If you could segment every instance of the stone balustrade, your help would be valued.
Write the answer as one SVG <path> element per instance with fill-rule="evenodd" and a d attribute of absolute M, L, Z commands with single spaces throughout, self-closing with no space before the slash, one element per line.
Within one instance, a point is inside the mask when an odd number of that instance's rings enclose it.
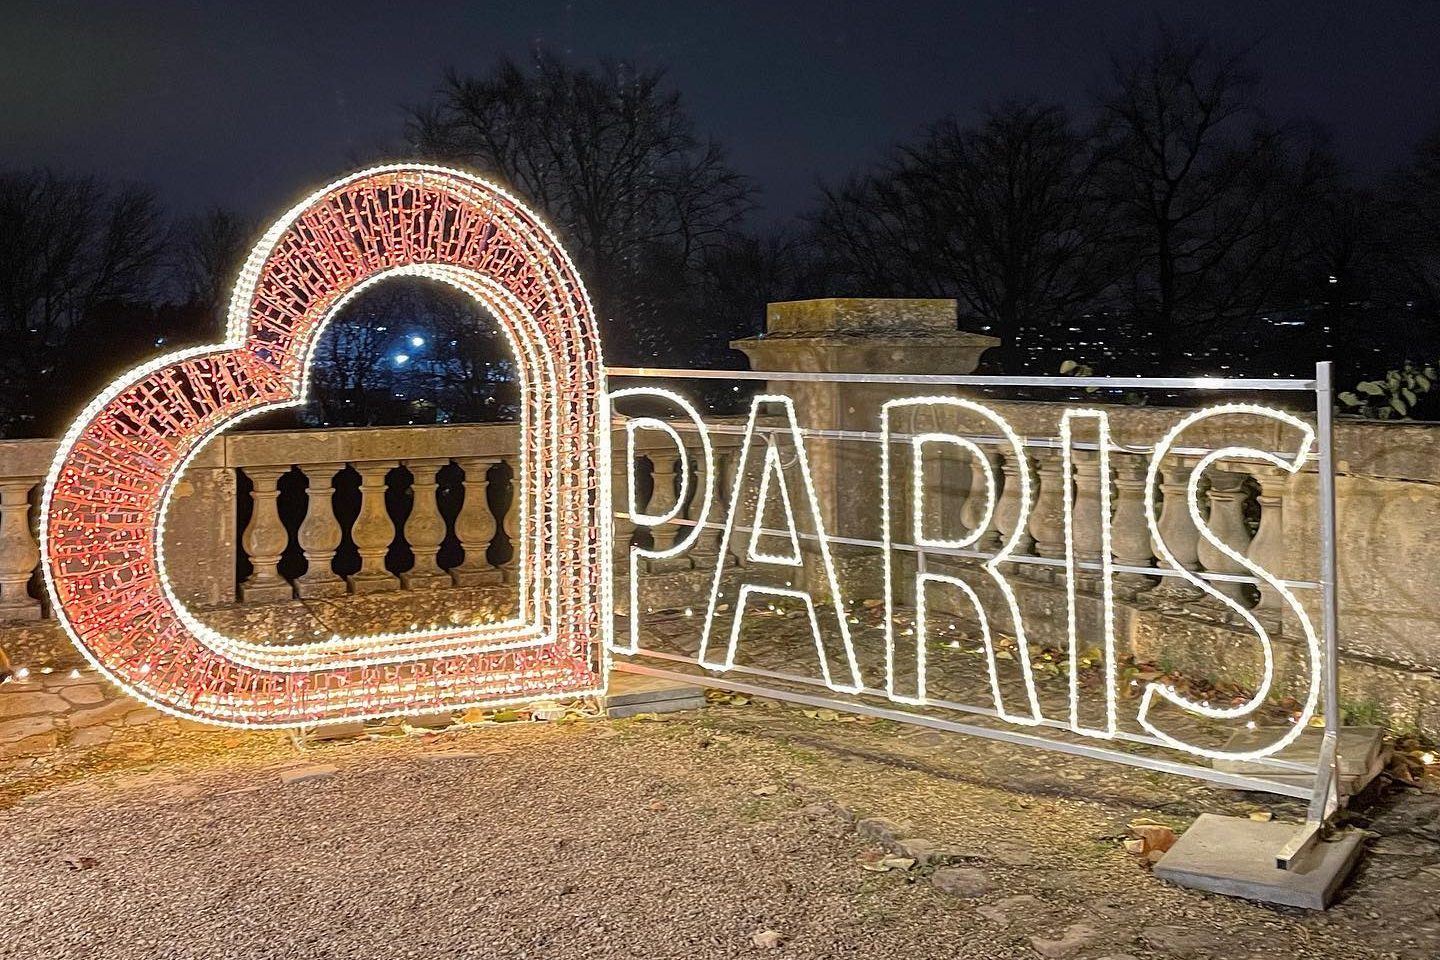
<path fill-rule="evenodd" d="M 513 424 L 240 432 L 217 439 L 196 457 L 173 493 L 165 534 L 167 566 L 179 596 L 198 607 L 503 583 L 514 571 L 512 544 L 519 533 L 514 489 L 519 434 Z M 56 449 L 54 440 L 0 442 L 0 624 L 47 618 L 38 571 L 37 523 L 41 483 Z M 642 430 L 637 435 L 639 507 L 655 515 L 671 510 L 680 489 L 679 455 L 666 435 Z M 698 440 L 688 456 L 692 474 L 680 518 L 694 518 L 702 479 Z M 617 442 L 613 466 L 616 513 L 628 510 L 623 444 Z M 682 524 L 667 524 L 643 534 L 644 545 L 664 549 L 682 535 Z M 617 522 L 616 553 L 625 554 L 636 527 L 623 515 Z M 707 531 L 698 552 L 714 556 L 719 533 Z M 717 454 L 724 457 L 740 438 L 714 437 Z"/>
<path fill-rule="evenodd" d="M 194 608 L 245 609 L 273 603 L 502 584 L 512 573 L 510 544 L 518 532 L 512 487 L 518 436 L 511 424 L 237 433 L 217 439 L 197 457 L 175 489 L 166 526 L 166 557 L 178 595 Z M 1421 728 L 1439 729 L 1440 604 L 1428 582 L 1440 559 L 1440 425 L 1342 422 L 1337 431 L 1342 649 L 1349 702 L 1368 702 Z M 1226 629 L 1233 643 L 1235 616 L 1176 577 L 1163 577 L 1144 517 L 1145 456 L 1123 448 L 1151 444 L 1183 413 L 1175 408 L 1111 407 L 1115 445 L 1105 477 L 1094 454 L 1080 451 L 1074 467 L 1076 558 L 1091 565 L 1100 559 L 1098 491 L 1109 486 L 1117 598 L 1126 609 L 1162 611 L 1163 627 L 1122 620 L 1121 646 L 1144 656 L 1188 643 L 1199 662 L 1219 658 Z M 1228 463 L 1202 488 L 1208 523 L 1231 547 L 1284 578 L 1314 579 L 1317 497 L 1313 469 L 1292 477 L 1268 466 Z M 54 441 L 0 441 L 0 651 L 10 651 L 48 616 L 36 571 L 39 486 L 54 454 Z M 1063 476 L 1055 450 L 1038 444 L 1026 448 L 1034 505 L 1021 536 L 1019 558 L 1063 558 Z M 676 451 L 662 432 L 638 432 L 637 507 L 662 514 L 688 489 L 679 516 L 696 519 L 703 480 L 693 454 L 689 482 L 682 484 Z M 1199 572 L 1240 573 L 1235 560 L 1203 543 L 1183 502 L 1183 476 L 1191 464 L 1178 460 L 1160 479 L 1159 525 L 1176 563 Z M 1013 568 L 1037 641 L 1053 644 L 1064 631 L 1063 608 L 1054 605 L 1061 568 L 1022 561 Z M 983 485 L 987 466 L 974 462 L 937 481 L 946 537 L 973 530 L 986 514 L 982 499 L 966 493 Z M 684 534 L 682 524 L 637 532 L 629 518 L 622 434 L 617 434 L 613 467 L 617 559 L 623 560 L 632 542 L 663 548 Z M 987 446 L 988 468 L 1001 484 L 999 501 L 976 547 L 991 550 L 1018 526 L 1017 462 Z M 994 408 L 1028 439 L 1054 438 L 1061 408 L 1059 404 L 994 401 Z M 1226 589 L 1284 638 L 1298 639 L 1298 631 L 1274 590 L 1225 583 Z M 860 515 L 862 487 L 879 479 L 859 475 L 858 461 L 837 459 L 855 476 L 843 486 L 855 505 L 827 517 L 833 534 L 866 536 L 873 517 Z M 716 432 L 717 503 L 711 521 L 723 519 L 738 436 Z M 641 569 L 656 575 L 714 564 L 720 532 L 709 528 L 677 565 L 648 564 Z M 1218 426 L 1189 440 L 1212 447 L 1239 440 L 1264 446 L 1265 436 L 1230 437 Z M 1098 577 L 1080 577 L 1081 595 L 1098 596 Z"/>

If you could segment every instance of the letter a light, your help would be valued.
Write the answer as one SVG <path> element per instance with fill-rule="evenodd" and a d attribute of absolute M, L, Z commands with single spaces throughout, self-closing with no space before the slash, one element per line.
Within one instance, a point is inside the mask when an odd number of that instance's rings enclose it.
<path fill-rule="evenodd" d="M 47 481 L 41 519 L 42 567 L 58 619 L 78 647 L 102 673 L 141 699 L 180 716 L 238 726 L 292 726 L 600 691 L 605 681 L 604 645 L 610 632 L 609 427 L 599 340 L 585 285 L 553 234 L 534 213 L 496 186 L 461 171 L 418 165 L 377 167 L 333 183 L 304 200 L 273 225 L 246 260 L 232 297 L 225 343 L 173 353 L 124 374 L 90 403 L 65 435 Z M 188 461 L 219 431 L 253 414 L 304 402 L 312 352 L 329 320 L 348 299 L 373 282 L 403 274 L 450 283 L 496 315 L 515 350 L 522 387 L 521 444 L 517 475 L 519 616 L 511 621 L 297 644 L 261 644 L 223 635 L 201 623 L 179 601 L 167 580 L 163 523 L 169 498 Z"/>

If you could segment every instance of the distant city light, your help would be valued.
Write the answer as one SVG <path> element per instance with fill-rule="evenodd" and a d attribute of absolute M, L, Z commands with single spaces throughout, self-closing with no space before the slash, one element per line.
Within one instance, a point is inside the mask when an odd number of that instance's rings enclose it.
<path fill-rule="evenodd" d="M 413 335 L 410 338 L 410 345 L 416 348 L 424 346 L 425 342 L 426 342 L 423 336 Z"/>
<path fill-rule="evenodd" d="M 396 365 L 402 365 L 409 361 L 410 357 L 408 354 L 402 353 L 398 353 L 394 355 L 393 359 Z"/>

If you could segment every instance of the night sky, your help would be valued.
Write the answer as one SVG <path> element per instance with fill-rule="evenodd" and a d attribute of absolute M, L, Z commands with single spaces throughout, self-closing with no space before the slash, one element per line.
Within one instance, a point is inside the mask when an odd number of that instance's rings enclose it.
<path fill-rule="evenodd" d="M 577 59 L 608 57 L 667 67 L 701 130 L 727 145 L 733 164 L 761 184 L 766 217 L 783 218 L 807 206 L 817 177 L 836 178 L 874 158 L 885 146 L 948 111 L 970 118 L 987 101 L 1026 96 L 1057 100 L 1081 112 L 1107 72 L 1107 50 L 1133 45 L 1160 17 L 1181 30 L 1204 27 L 1225 40 L 1253 46 L 1272 114 L 1315 119 L 1331 130 L 1336 151 L 1362 182 L 1404 158 L 1422 133 L 1440 122 L 1440 4 L 1419 0 L 1123 3 L 1097 0 L 888 2 L 539 2 L 206 2 L 0 2 L 0 169 L 43 165 L 151 184 L 181 214 L 219 203 L 267 219 L 302 192 L 362 164 L 400 153 L 403 105 L 423 101 L 447 66 L 481 73 L 501 54 L 523 59 L 537 46 Z"/>

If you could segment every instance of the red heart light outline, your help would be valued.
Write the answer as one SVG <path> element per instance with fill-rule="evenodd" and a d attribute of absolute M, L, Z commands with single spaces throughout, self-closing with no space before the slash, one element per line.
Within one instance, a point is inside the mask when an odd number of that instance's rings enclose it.
<path fill-rule="evenodd" d="M 243 266 L 231 301 L 226 342 L 174 352 L 125 373 L 90 403 L 65 434 L 46 483 L 41 513 L 42 569 L 58 621 L 91 664 L 134 696 L 179 716 L 235 726 L 285 727 L 603 692 L 611 627 L 609 418 L 599 334 L 583 280 L 553 233 L 538 216 L 501 188 L 464 171 L 425 165 L 388 165 L 356 173 L 315 192 L 274 223 Z M 189 460 L 219 431 L 250 415 L 304 402 L 311 354 L 326 324 L 345 301 L 373 283 L 405 273 L 452 284 L 486 305 L 509 335 L 522 376 L 520 617 L 506 623 L 350 638 L 293 646 L 256 644 L 224 636 L 199 622 L 176 597 L 164 573 L 164 521 L 169 495 Z"/>

